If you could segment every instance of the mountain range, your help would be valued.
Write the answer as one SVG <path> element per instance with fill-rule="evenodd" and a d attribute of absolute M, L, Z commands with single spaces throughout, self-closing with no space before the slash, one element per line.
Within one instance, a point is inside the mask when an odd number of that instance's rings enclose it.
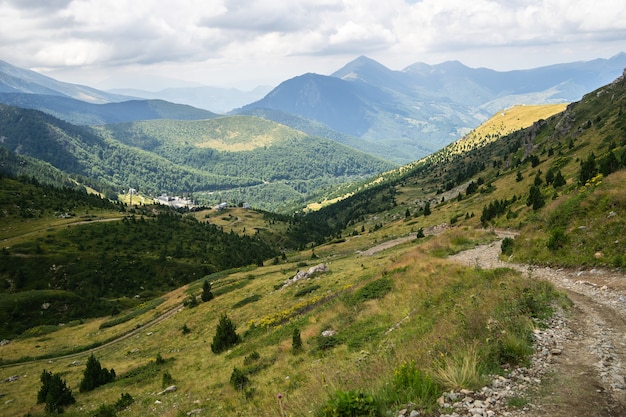
<path fill-rule="evenodd" d="M 497 112 L 517 104 L 540 104 L 570 102 L 579 99 L 583 94 L 615 79 L 626 66 L 626 53 L 620 53 L 611 58 L 561 64 L 524 70 L 498 71 L 485 68 L 470 68 L 455 60 L 433 65 L 417 62 L 398 72 L 362 55 L 330 75 L 307 73 L 282 82 L 261 99 L 232 110 L 229 114 L 250 115 L 265 118 L 317 136 L 326 137 L 351 147 L 400 164 L 411 162 L 432 153 L 466 134 Z M 0 102 L 20 107 L 38 109 L 75 124 L 88 125 L 116 123 L 153 119 L 199 120 L 216 117 L 215 113 L 192 106 L 207 108 L 211 102 L 224 109 L 261 95 L 266 89 L 262 88 L 246 93 L 237 90 L 208 87 L 182 87 L 153 92 L 129 89 L 106 92 L 83 86 L 61 82 L 29 70 L 21 69 L 0 60 Z"/>
<path fill-rule="evenodd" d="M 284 81 L 262 99 L 234 111 L 238 114 L 260 114 L 259 110 L 273 110 L 265 116 L 274 120 L 278 111 L 317 121 L 338 132 L 362 139 L 361 149 L 372 149 L 372 142 L 385 150 L 379 155 L 400 163 L 410 162 L 433 152 L 464 135 L 497 112 L 516 104 L 540 104 L 569 102 L 580 99 L 583 94 L 614 80 L 626 66 L 626 53 L 621 53 L 611 58 L 562 64 L 531 69 L 501 72 L 483 68 L 470 68 L 457 61 L 451 61 L 436 65 L 416 63 L 400 71 L 394 71 L 371 59 L 361 56 L 330 75 L 306 74 Z M 299 126 L 310 133 L 318 132 L 314 128 Z"/>

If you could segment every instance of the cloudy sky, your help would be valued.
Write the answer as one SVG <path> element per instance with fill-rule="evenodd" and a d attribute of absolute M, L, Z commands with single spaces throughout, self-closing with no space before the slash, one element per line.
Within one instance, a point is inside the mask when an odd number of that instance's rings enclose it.
<path fill-rule="evenodd" d="M 250 89 L 258 85 L 275 85 L 284 80 L 306 72 L 329 74 L 360 55 L 366 55 L 396 71 L 416 62 L 435 64 L 448 60 L 458 60 L 469 66 L 505 70 L 527 68 L 557 63 L 610 57 L 626 49 L 626 0 L 260 0 L 0 0 L 0 58 L 14 65 L 35 70 L 61 80 L 105 88 L 134 86 L 153 90 L 177 84 L 154 77 L 165 77 L 207 85 Z"/>

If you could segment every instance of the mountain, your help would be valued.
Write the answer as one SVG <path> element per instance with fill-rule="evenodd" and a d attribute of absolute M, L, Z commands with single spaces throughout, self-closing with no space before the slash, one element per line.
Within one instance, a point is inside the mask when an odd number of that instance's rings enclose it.
<path fill-rule="evenodd" d="M 163 100 L 138 100 L 128 96 L 101 91 L 90 87 L 61 82 L 29 70 L 21 69 L 0 60 L 0 102 L 6 104 L 19 107 L 40 110 L 74 124 L 87 125 L 127 122 L 131 121 L 163 118 L 189 120 L 195 120 L 216 117 L 214 113 L 187 105 L 171 103 Z"/>
<path fill-rule="evenodd" d="M 5 93 L 17 93 L 36 94 L 53 95 L 72 98 L 78 100 L 91 103 L 103 103 L 118 102 L 126 100 L 130 98 L 122 95 L 109 93 L 85 86 L 62 82 L 43 75 L 36 72 L 16 67 L 4 61 L 0 60 L 0 92 Z"/>
<path fill-rule="evenodd" d="M 194 86 L 190 87 L 174 87 L 168 88 L 158 91 L 150 91 L 135 89 L 114 89 L 109 91 L 113 93 L 122 94 L 138 98 L 151 99 L 158 99 L 165 100 L 170 102 L 184 104 L 218 113 L 227 113 L 233 109 L 238 108 L 248 103 L 259 100 L 271 90 L 271 87 L 258 87 L 250 91 L 244 91 L 234 88 L 223 88 L 207 86 Z"/>
<path fill-rule="evenodd" d="M 609 82 L 619 75 L 626 66 L 626 53 L 621 53 L 609 59 L 599 59 L 587 62 L 577 62 L 525 70 L 501 72 L 483 68 L 473 69 L 455 61 L 434 65 L 416 63 L 400 71 L 394 71 L 366 57 L 359 57 L 329 76 L 305 74 L 283 82 L 262 99 L 236 110 L 235 113 L 248 113 L 255 109 L 272 109 L 316 120 L 339 132 L 395 149 L 392 161 L 407 162 L 418 159 L 441 148 L 469 131 L 498 111 L 516 104 L 539 104 L 569 102 L 580 98 L 582 94 Z M 368 148 L 366 143 L 358 149 Z"/>
<path fill-rule="evenodd" d="M 128 122 L 140 120 L 163 119 L 197 120 L 217 117 L 217 114 L 186 105 L 176 104 L 161 100 L 128 100 L 120 102 L 96 104 L 61 96 L 37 94 L 9 93 L 0 93 L 0 102 L 9 105 L 24 108 L 39 110 L 76 125 L 96 125 Z"/>
<path fill-rule="evenodd" d="M 244 116 L 235 116 L 193 121 L 165 119 L 94 127 L 76 126 L 39 111 L 0 105 L 0 145 L 13 153 L 39 159 L 68 174 L 92 179 L 117 191 L 132 187 L 147 195 L 194 193 L 195 197 L 204 205 L 224 201 L 246 201 L 253 206 L 277 209 L 286 204 L 309 198 L 329 186 L 361 180 L 394 167 L 391 163 L 344 146 L 334 141 L 311 136 L 271 121 Z"/>

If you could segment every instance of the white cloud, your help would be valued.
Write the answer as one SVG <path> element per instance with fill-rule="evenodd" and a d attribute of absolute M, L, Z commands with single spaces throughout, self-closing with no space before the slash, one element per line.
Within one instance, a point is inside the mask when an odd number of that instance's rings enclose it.
<path fill-rule="evenodd" d="M 429 62 L 447 59 L 459 59 L 470 65 L 473 59 L 485 67 L 507 61 L 514 66 L 516 53 L 533 54 L 526 61 L 553 63 L 558 59 L 589 57 L 594 53 L 616 53 L 626 40 L 626 3 L 622 0 L 509 0 L 425 0 L 419 1 L 385 0 L 297 0 L 279 3 L 274 0 L 184 0 L 170 1 L 146 0 L 129 2 L 125 0 L 0 0 L 0 58 L 21 66 L 63 70 L 68 66 L 98 73 L 126 70 L 161 73 L 175 69 L 177 77 L 193 76 L 197 82 L 206 74 L 222 74 L 223 79 L 242 79 L 273 75 L 271 82 L 295 75 L 304 67 L 314 71 L 325 68 L 330 72 L 348 60 L 362 54 L 381 59 L 383 64 L 393 67 L 422 60 Z"/>

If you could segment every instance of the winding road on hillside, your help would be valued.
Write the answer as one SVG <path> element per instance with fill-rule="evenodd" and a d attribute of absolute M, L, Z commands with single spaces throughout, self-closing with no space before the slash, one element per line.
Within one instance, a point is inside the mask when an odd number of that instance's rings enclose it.
<path fill-rule="evenodd" d="M 551 377 L 532 401 L 529 410 L 511 415 L 571 417 L 613 417 L 626 416 L 626 277 L 623 273 L 595 268 L 591 269 L 559 269 L 516 264 L 498 260 L 501 241 L 468 250 L 449 257 L 452 261 L 479 268 L 493 268 L 504 267 L 516 269 L 531 278 L 549 281 L 558 289 L 565 292 L 574 304 L 563 312 L 567 330 L 557 342 L 559 356 L 551 356 Z M 511 236 L 510 233 L 499 237 Z"/>

